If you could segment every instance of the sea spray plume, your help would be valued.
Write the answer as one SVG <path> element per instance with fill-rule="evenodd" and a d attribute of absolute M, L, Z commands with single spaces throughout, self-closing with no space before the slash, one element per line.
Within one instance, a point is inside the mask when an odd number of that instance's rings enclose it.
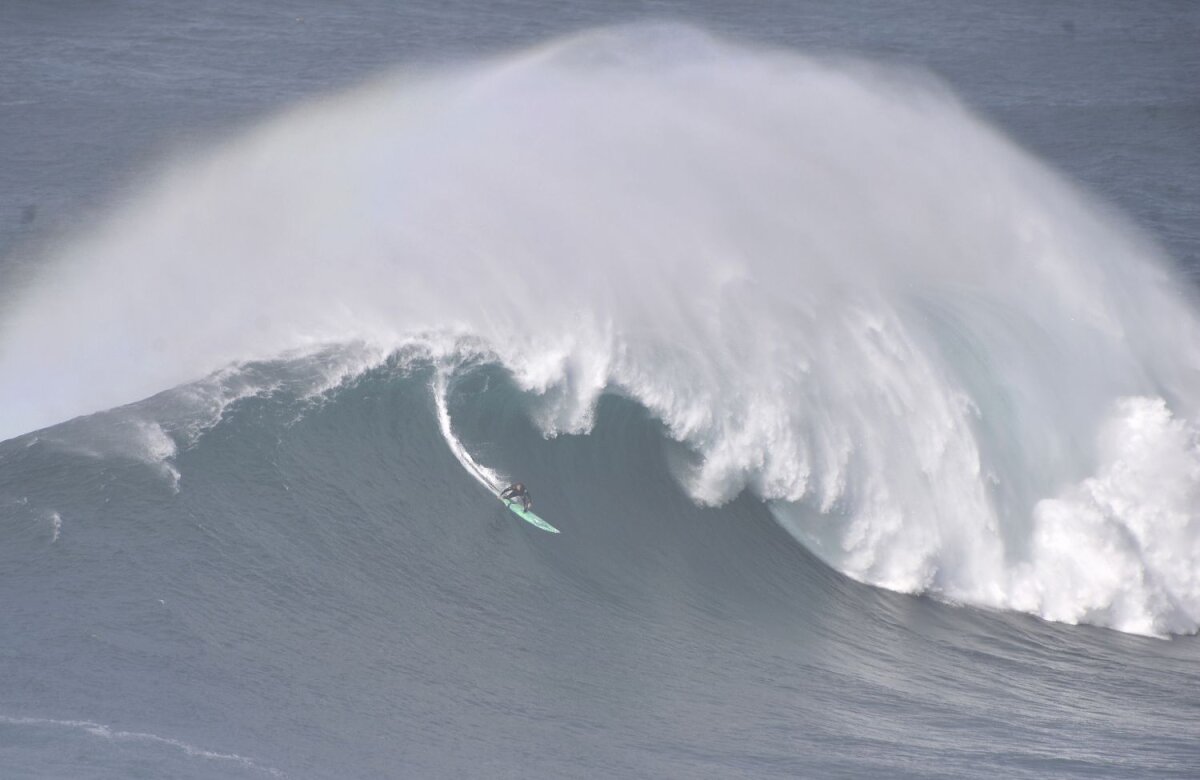
<path fill-rule="evenodd" d="M 641 402 L 696 456 L 678 475 L 698 502 L 721 503 L 746 488 L 770 502 L 782 524 L 835 568 L 865 583 L 1145 633 L 1193 632 L 1200 623 L 1200 541 L 1196 433 L 1200 332 L 1195 311 L 1153 250 L 966 111 L 929 79 L 719 42 L 689 28 L 654 26 L 602 31 L 456 71 L 390 79 L 290 112 L 201 161 L 180 166 L 94 238 L 77 245 L 4 317 L 0 337 L 0 438 L 148 395 L 236 362 L 354 341 L 381 355 L 417 340 L 441 353 L 468 338 L 509 369 L 520 386 L 541 398 L 534 417 L 547 434 L 587 431 L 599 393 L 620 392 Z"/>

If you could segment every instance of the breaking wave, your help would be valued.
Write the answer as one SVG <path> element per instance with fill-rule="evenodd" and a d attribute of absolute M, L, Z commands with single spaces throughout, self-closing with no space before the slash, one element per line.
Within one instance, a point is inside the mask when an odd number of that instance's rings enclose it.
<path fill-rule="evenodd" d="M 37 284 L 16 294 L 0 320 L 0 439 L 168 392 L 168 406 L 198 434 L 236 399 L 270 390 L 247 361 L 281 360 L 315 396 L 406 350 L 439 367 L 438 419 L 459 460 L 493 479 L 454 438 L 444 399 L 446 378 L 467 362 L 500 364 L 531 399 L 530 414 L 545 436 L 587 433 L 602 394 L 627 396 L 648 410 L 685 449 L 674 475 L 696 502 L 719 505 L 747 490 L 769 504 L 781 525 L 828 564 L 856 580 L 951 601 L 1148 634 L 1195 632 L 1200 625 L 1200 334 L 1194 302 L 1153 247 L 980 120 L 927 76 L 723 42 L 687 27 L 641 26 L 596 32 L 456 70 L 392 76 L 272 119 L 202 159 L 180 162 L 157 184 L 55 260 Z M 170 460 L 159 410 L 149 425 L 149 459 Z"/>

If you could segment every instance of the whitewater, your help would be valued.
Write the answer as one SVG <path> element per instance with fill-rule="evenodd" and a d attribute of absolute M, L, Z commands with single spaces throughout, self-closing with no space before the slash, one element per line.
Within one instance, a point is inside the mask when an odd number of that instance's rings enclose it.
<path fill-rule="evenodd" d="M 533 401 L 530 414 L 544 436 L 589 433 L 602 395 L 625 396 L 645 408 L 683 448 L 674 476 L 697 504 L 719 506 L 745 492 L 767 503 L 780 525 L 835 570 L 864 583 L 959 603 L 1150 635 L 1194 633 L 1200 625 L 1200 330 L 1194 295 L 1149 240 L 990 127 L 928 75 L 732 42 L 693 29 L 658 25 L 600 30 L 466 66 L 403 72 L 292 109 L 172 168 L 99 225 L 70 240 L 35 281 L 8 297 L 0 327 L 0 438 L 6 439 L 181 387 L 212 424 L 229 398 L 227 377 L 252 360 L 309 361 L 321 354 L 319 392 L 413 349 L 450 374 L 466 360 L 497 363 Z"/>

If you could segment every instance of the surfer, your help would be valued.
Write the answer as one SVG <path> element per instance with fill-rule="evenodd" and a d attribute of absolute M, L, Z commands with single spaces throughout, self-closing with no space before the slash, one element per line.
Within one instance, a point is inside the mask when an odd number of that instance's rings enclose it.
<path fill-rule="evenodd" d="M 500 498 L 507 500 L 520 500 L 525 510 L 529 511 L 532 505 L 532 500 L 523 483 L 517 482 L 504 489 L 500 494 Z"/>

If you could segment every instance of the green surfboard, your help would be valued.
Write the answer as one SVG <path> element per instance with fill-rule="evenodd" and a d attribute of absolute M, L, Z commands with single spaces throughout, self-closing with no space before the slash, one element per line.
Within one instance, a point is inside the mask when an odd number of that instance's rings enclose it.
<path fill-rule="evenodd" d="M 560 533 L 560 531 L 530 511 L 525 510 L 520 503 L 505 499 L 501 499 L 512 512 L 534 526 L 544 531 L 552 533 Z"/>

